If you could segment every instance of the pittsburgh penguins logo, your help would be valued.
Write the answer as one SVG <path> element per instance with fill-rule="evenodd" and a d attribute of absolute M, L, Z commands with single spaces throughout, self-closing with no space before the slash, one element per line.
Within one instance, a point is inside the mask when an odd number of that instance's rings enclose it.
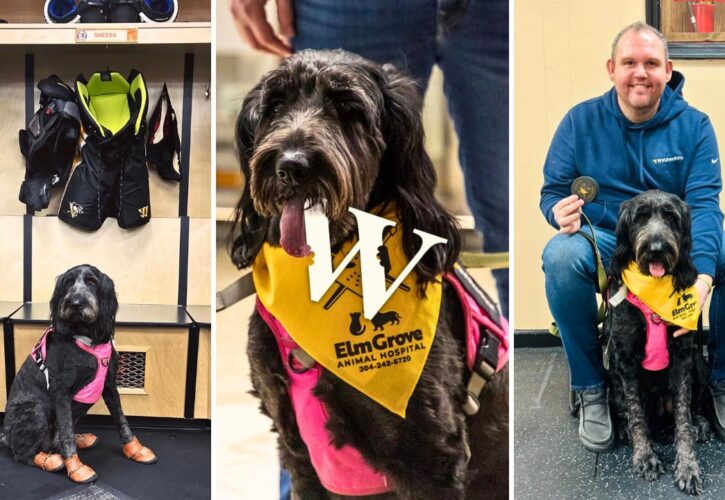
<path fill-rule="evenodd" d="M 69 201 L 69 212 L 68 212 L 72 219 L 83 214 L 84 210 L 82 206 L 76 203 L 71 201 L 70 203 Z"/>
<path fill-rule="evenodd" d="M 139 212 L 141 218 L 147 218 L 149 215 L 149 207 L 148 205 L 138 209 L 138 213 Z"/>

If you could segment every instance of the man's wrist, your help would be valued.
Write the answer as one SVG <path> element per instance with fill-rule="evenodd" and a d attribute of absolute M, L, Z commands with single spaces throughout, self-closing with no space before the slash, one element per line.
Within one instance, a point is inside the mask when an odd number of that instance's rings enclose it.
<path fill-rule="evenodd" d="M 696 281 L 700 281 L 707 286 L 708 291 L 708 295 L 710 293 L 712 289 L 713 279 L 712 277 L 706 274 L 699 274 L 696 279 Z"/>

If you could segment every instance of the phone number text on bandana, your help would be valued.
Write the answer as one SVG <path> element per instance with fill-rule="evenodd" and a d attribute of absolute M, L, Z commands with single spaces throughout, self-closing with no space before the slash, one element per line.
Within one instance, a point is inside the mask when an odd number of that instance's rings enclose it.
<path fill-rule="evenodd" d="M 395 358 L 391 360 L 389 359 L 385 361 L 360 365 L 358 368 L 360 372 L 363 372 L 371 370 L 384 368 L 408 362 L 412 360 L 412 356 L 402 356 L 404 357 Z"/>

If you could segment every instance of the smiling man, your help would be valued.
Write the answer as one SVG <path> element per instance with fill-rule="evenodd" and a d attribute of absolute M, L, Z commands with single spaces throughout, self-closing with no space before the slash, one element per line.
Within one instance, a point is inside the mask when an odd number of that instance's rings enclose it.
<path fill-rule="evenodd" d="M 721 255 L 723 215 L 718 205 L 721 188 L 721 167 L 715 135 L 708 116 L 688 105 L 682 95 L 684 76 L 673 70 L 665 38 L 660 32 L 644 23 L 638 22 L 623 29 L 615 38 L 606 67 L 614 87 L 602 96 L 581 103 L 567 113 L 555 134 L 544 165 L 544 185 L 541 191 L 540 207 L 547 220 L 559 233 L 548 242 L 543 254 L 547 301 L 560 332 L 570 368 L 572 389 L 576 392 L 580 412 L 579 439 L 586 448 L 598 452 L 611 448 L 614 438 L 606 390 L 601 348 L 597 337 L 596 266 L 592 244 L 576 232 L 592 233 L 590 229 L 581 225 L 581 211 L 585 213 L 593 225 L 603 264 L 607 269 L 615 244 L 615 230 L 620 204 L 646 190 L 657 189 L 677 195 L 688 203 L 692 211 L 693 262 L 698 272 L 696 287 L 702 305 L 715 285 L 710 312 L 710 339 L 708 350 L 712 370 L 711 383 L 717 416 L 715 429 L 721 439 L 725 440 L 725 313 L 725 296 L 718 287 L 725 278 L 725 256 Z M 581 176 L 590 176 L 597 181 L 600 190 L 596 198 L 588 204 L 571 193 L 572 181 Z M 651 270 L 654 276 L 663 274 L 660 269 Z M 675 335 L 685 334 L 688 330 L 680 329 Z"/>

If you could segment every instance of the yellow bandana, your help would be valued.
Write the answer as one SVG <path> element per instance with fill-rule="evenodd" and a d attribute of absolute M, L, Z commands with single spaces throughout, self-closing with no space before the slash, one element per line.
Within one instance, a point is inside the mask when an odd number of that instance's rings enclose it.
<path fill-rule="evenodd" d="M 317 304 L 311 301 L 308 268 L 312 264 L 313 256 L 297 258 L 289 256 L 281 247 L 264 244 L 253 265 L 253 276 L 258 298 L 264 306 L 285 328 L 294 341 L 317 362 L 347 383 L 394 413 L 404 417 L 409 399 L 421 374 L 433 342 L 439 313 L 442 287 L 440 282 L 428 283 L 425 300 L 418 295 L 415 272 L 411 272 L 370 322 L 363 317 L 360 259 L 358 253 Z M 387 288 L 409 262 L 402 245 L 402 229 L 399 222 L 384 238 L 391 264 L 386 286 Z M 344 243 L 341 250 L 332 256 L 335 269 L 355 244 L 355 240 Z M 398 221 L 394 213 L 383 214 L 386 219 Z"/>
<path fill-rule="evenodd" d="M 622 274 L 624 283 L 629 290 L 666 321 L 691 330 L 696 330 L 700 311 L 699 299 L 697 289 L 693 286 L 683 291 L 673 293 L 674 288 L 671 275 L 667 275 L 660 278 L 645 275 L 639 271 L 637 265 L 633 262 Z"/>

